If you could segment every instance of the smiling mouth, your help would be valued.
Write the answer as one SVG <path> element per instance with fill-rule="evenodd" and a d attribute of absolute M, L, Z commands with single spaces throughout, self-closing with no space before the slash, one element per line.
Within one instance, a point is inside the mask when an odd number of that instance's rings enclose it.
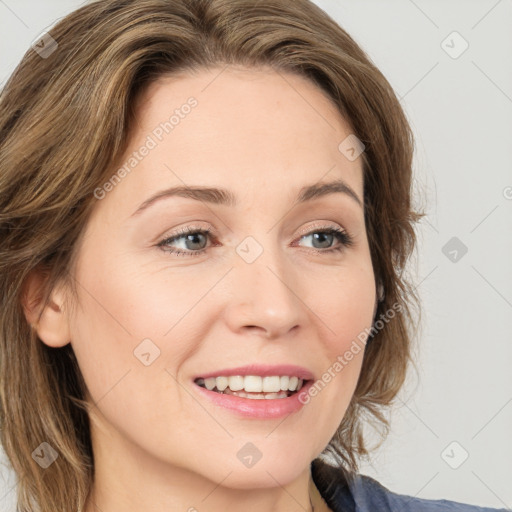
<path fill-rule="evenodd" d="M 231 395 L 243 398 L 256 399 L 274 399 L 287 398 L 297 393 L 308 380 L 299 379 L 297 376 L 266 376 L 264 377 L 251 375 L 243 376 L 222 376 L 206 378 L 197 378 L 194 382 L 199 386 L 217 393 Z"/>

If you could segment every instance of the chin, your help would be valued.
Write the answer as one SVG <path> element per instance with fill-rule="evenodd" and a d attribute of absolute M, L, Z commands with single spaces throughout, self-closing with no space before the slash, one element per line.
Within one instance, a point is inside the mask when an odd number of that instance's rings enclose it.
<path fill-rule="evenodd" d="M 225 487 L 235 489 L 262 489 L 288 485 L 298 478 L 304 471 L 309 470 L 310 461 L 304 460 L 288 460 L 284 457 L 279 461 L 272 460 L 265 463 L 261 460 L 251 468 L 239 467 L 234 468 L 222 485 Z"/>
<path fill-rule="evenodd" d="M 305 471 L 309 470 L 311 460 L 307 457 L 304 449 L 297 449 L 291 450 L 287 447 L 283 449 L 273 450 L 269 448 L 258 453 L 254 449 L 252 461 L 248 455 L 244 461 L 245 453 L 251 453 L 252 448 L 248 446 L 245 452 L 241 451 L 240 456 L 241 462 L 238 457 L 232 462 L 225 459 L 225 463 L 217 464 L 212 460 L 213 470 L 208 472 L 208 478 L 213 478 L 217 481 L 221 479 L 221 475 L 228 476 L 222 485 L 229 488 L 238 489 L 246 489 L 269 488 L 278 485 L 284 486 L 294 481 Z"/>

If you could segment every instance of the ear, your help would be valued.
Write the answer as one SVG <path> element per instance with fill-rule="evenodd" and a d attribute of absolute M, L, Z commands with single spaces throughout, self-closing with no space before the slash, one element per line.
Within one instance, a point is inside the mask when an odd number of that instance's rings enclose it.
<path fill-rule="evenodd" d="M 376 283 L 376 296 L 374 308 L 373 317 L 375 320 L 375 316 L 377 312 L 378 304 L 384 300 L 385 296 L 384 288 L 382 282 L 379 278 Z"/>
<path fill-rule="evenodd" d="M 385 292 L 383 284 L 381 280 L 379 278 L 377 289 L 377 296 L 378 302 L 380 302 L 384 301 L 385 296 Z"/>
<path fill-rule="evenodd" d="M 37 332 L 40 339 L 47 345 L 54 348 L 66 346 L 70 341 L 70 332 L 67 313 L 64 309 L 65 295 L 63 287 L 57 287 L 52 292 L 46 306 L 42 303 L 43 299 L 43 286 L 49 274 L 39 269 L 34 269 L 27 277 L 23 287 L 23 291 L 21 300 L 23 309 L 27 320 Z M 42 310 L 41 318 L 38 317 Z"/>

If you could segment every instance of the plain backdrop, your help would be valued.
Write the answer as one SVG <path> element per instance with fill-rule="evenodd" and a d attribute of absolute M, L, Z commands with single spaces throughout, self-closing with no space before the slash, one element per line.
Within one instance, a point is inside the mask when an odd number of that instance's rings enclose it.
<path fill-rule="evenodd" d="M 425 498 L 440 498 L 500 508 L 512 508 L 512 335 L 509 327 L 512 309 L 512 0 L 315 0 L 318 4 L 355 38 L 392 84 L 409 118 L 416 135 L 415 179 L 416 205 L 428 214 L 418 227 L 418 257 L 410 266 L 423 302 L 422 330 L 416 342 L 417 372 L 412 371 L 391 415 L 391 434 L 361 469 L 395 492 Z M 75 0 L 0 0 L 0 85 L 4 83 L 34 39 L 56 21 L 83 3 Z M 0 510 L 15 511 L 15 477 L 6 467 L 0 475 Z"/>

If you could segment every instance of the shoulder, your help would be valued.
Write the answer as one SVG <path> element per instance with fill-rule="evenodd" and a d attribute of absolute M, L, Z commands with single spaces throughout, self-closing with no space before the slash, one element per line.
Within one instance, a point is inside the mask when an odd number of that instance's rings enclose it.
<path fill-rule="evenodd" d="M 356 474 L 348 474 L 342 469 L 331 466 L 317 459 L 311 465 L 313 478 L 322 496 L 333 512 L 373 512 L 377 510 L 381 512 L 489 512 L 506 511 L 506 509 L 497 509 L 481 507 L 442 499 L 425 499 L 396 493 L 391 491 L 374 479 L 366 475 Z"/>
<path fill-rule="evenodd" d="M 425 499 L 396 493 L 391 491 L 371 477 L 364 475 L 356 475 L 352 481 L 349 481 L 349 486 L 356 505 L 355 512 L 369 512 L 376 509 L 382 511 L 407 512 L 496 512 L 498 509 L 488 508 L 442 499 Z"/>

